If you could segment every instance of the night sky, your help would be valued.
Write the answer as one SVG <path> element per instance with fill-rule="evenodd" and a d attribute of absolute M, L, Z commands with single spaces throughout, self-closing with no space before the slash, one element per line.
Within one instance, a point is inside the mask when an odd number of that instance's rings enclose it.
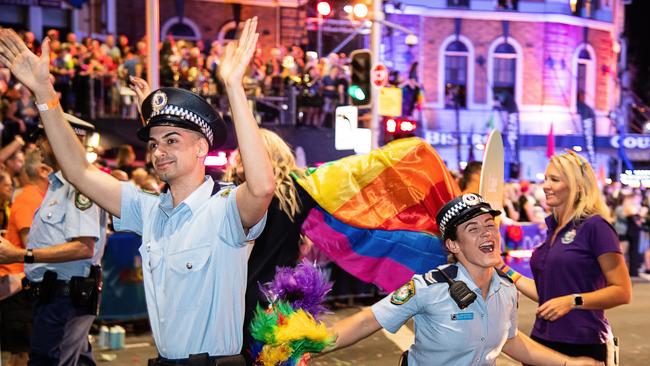
<path fill-rule="evenodd" d="M 628 37 L 629 41 L 628 52 L 628 63 L 632 64 L 635 71 L 634 88 L 635 93 L 645 101 L 646 105 L 650 105 L 650 1 L 646 0 L 634 0 L 631 5 L 626 6 L 625 23 L 625 33 Z"/>

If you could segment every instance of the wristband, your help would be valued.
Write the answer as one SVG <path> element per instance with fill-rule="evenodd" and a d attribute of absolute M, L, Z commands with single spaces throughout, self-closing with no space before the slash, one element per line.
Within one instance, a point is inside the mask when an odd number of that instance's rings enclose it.
<path fill-rule="evenodd" d="M 521 274 L 514 270 L 510 267 L 505 264 L 498 269 L 505 274 L 508 277 L 516 284 L 517 282 L 522 276 Z"/>
<path fill-rule="evenodd" d="M 59 105 L 59 100 L 58 98 L 50 100 L 46 103 L 40 104 L 37 103 L 36 106 L 38 110 L 42 112 L 50 110 L 54 108 Z"/>

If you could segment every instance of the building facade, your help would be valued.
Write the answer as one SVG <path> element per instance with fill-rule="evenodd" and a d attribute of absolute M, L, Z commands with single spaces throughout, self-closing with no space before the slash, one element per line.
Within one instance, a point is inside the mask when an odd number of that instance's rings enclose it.
<path fill-rule="evenodd" d="M 546 142 L 539 136 L 548 136 L 552 125 L 554 136 L 582 136 L 586 138 L 565 139 L 577 143 L 576 148 L 592 161 L 597 169 L 603 164 L 606 170 L 614 148 L 596 146 L 597 138 L 615 134 L 617 125 L 610 117 L 619 105 L 619 67 L 620 39 L 623 23 L 623 2 L 619 0 L 566 1 L 556 0 L 499 1 L 491 0 L 404 0 L 399 7 L 387 6 L 387 19 L 408 28 L 419 37 L 419 45 L 409 46 L 403 41 L 407 34 L 399 32 L 384 33 L 382 58 L 389 66 L 406 73 L 413 61 L 418 61 L 418 73 L 425 97 L 422 113 L 423 134 L 440 152 L 452 168 L 474 156 L 481 157 L 482 138 L 492 126 L 508 133 L 508 120 L 518 118 L 518 169 L 522 178 L 535 179 L 546 165 Z M 591 125 L 584 124 L 585 110 L 593 112 Z M 460 154 L 456 143 L 460 132 Z M 504 136 L 507 150 L 509 136 Z"/>

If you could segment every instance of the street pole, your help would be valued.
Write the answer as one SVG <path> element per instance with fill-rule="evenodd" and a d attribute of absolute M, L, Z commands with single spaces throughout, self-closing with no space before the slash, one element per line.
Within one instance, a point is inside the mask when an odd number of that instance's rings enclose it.
<path fill-rule="evenodd" d="M 372 10 L 373 12 L 373 17 L 371 33 L 371 64 L 373 69 L 380 62 L 379 51 L 381 40 L 381 22 L 384 21 L 383 4 L 383 0 L 373 0 Z M 371 84 L 371 114 L 370 123 L 372 148 L 379 148 L 379 87 L 372 83 Z"/>
<path fill-rule="evenodd" d="M 318 22 L 317 43 L 317 53 L 319 58 L 323 57 L 322 52 L 322 33 L 323 21 L 323 17 L 319 11 L 318 14 Z"/>
<path fill-rule="evenodd" d="M 146 33 L 148 57 L 147 66 L 147 80 L 152 90 L 158 89 L 160 85 L 159 80 L 159 53 L 158 46 L 160 38 L 160 30 L 159 21 L 160 17 L 159 6 L 159 0 L 146 0 Z"/>

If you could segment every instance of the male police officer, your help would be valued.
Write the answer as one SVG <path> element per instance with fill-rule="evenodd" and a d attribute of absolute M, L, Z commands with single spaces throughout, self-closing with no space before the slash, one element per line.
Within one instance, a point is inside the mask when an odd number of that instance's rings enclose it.
<path fill-rule="evenodd" d="M 203 98 L 184 90 L 165 88 L 153 92 L 143 103 L 143 115 L 146 125 L 137 135 L 147 141 L 156 173 L 170 186 L 159 198 L 139 191 L 130 183 L 122 183 L 86 163 L 85 153 L 62 118 L 62 112 L 49 79 L 48 62 L 49 42 L 43 41 L 43 54 L 39 59 L 28 50 L 12 30 L 0 30 L 0 59 L 35 95 L 47 133 L 66 176 L 88 196 L 119 219 L 114 222 L 117 229 L 133 231 L 142 235 L 143 278 L 151 326 L 160 357 L 149 363 L 162 366 L 171 362 L 199 365 L 222 364 L 226 356 L 239 354 L 241 348 L 247 252 L 245 241 L 254 239 L 263 229 L 266 210 L 273 196 L 275 186 L 271 165 L 255 120 L 249 108 L 242 84 L 242 79 L 256 46 L 258 36 L 255 32 L 257 22 L 255 18 L 246 22 L 239 41 L 229 43 L 220 66 L 220 75 L 225 83 L 234 121 L 241 157 L 247 173 L 247 181 L 235 189 L 218 192 L 212 179 L 205 176 L 204 160 L 210 150 L 225 142 L 224 121 Z"/>
<path fill-rule="evenodd" d="M 416 340 L 403 363 L 410 365 L 493 365 L 501 350 L 523 363 L 537 365 L 599 365 L 596 361 L 588 359 L 572 359 L 539 345 L 517 330 L 517 289 L 505 275 L 496 272 L 493 267 L 500 260 L 500 238 L 493 218 L 501 212 L 493 210 L 478 194 L 465 194 L 452 200 L 442 207 L 436 218 L 447 250 L 458 260 L 456 264 L 441 266 L 423 275 L 415 275 L 412 280 L 370 308 L 341 321 L 333 327 L 338 336 L 336 348 L 348 346 L 382 328 L 395 333 L 409 318 L 414 317 Z"/>
<path fill-rule="evenodd" d="M 34 216 L 28 238 L 27 250 L 21 249 L 2 239 L 0 246 L 0 263 L 25 262 L 25 275 L 22 288 L 34 298 L 33 321 L 29 355 L 29 365 L 95 365 L 87 335 L 98 311 L 100 283 L 99 263 L 103 254 L 107 216 L 105 212 L 71 185 L 64 177 L 48 141 L 41 128 L 38 132 L 36 142 L 45 163 L 54 170 L 49 177 L 49 186 L 42 203 Z M 66 116 L 79 140 L 83 140 L 87 132 L 95 129 L 92 125 L 73 116 Z"/>

